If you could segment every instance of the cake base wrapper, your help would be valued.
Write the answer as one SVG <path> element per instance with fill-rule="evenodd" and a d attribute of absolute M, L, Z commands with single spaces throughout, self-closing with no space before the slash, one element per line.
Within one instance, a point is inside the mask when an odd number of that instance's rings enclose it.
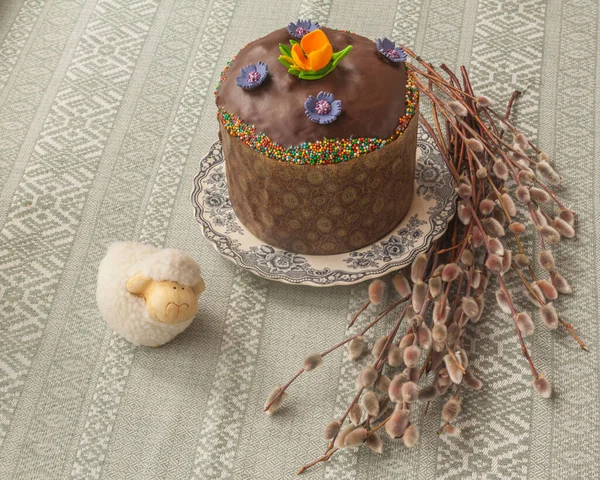
<path fill-rule="evenodd" d="M 221 124 L 220 138 L 222 142 L 230 200 L 237 217 L 251 233 L 268 244 L 294 253 L 331 255 L 355 250 L 374 243 L 392 230 L 404 218 L 413 197 L 418 118 L 416 112 L 408 127 L 400 137 L 380 149 L 341 163 L 324 165 L 299 165 L 274 160 L 249 147 L 227 133 Z"/>

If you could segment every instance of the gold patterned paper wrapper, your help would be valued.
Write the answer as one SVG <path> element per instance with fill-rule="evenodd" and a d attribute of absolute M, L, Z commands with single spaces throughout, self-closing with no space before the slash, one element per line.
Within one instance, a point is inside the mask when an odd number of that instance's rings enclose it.
<path fill-rule="evenodd" d="M 396 227 L 409 209 L 413 197 L 418 118 L 418 110 L 402 135 L 382 148 L 342 163 L 323 165 L 298 165 L 269 158 L 228 134 L 221 124 L 220 129 L 230 200 L 237 217 L 254 236 L 271 245 L 294 253 L 326 255 L 348 252 L 374 243 Z"/>

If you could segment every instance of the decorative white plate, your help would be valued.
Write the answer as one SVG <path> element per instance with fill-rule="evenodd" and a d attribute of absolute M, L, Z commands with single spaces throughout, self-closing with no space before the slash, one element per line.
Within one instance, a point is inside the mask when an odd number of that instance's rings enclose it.
<path fill-rule="evenodd" d="M 410 209 L 400 224 L 388 235 L 372 245 L 348 253 L 333 255 L 304 255 L 288 252 L 266 244 L 251 234 L 236 217 L 229 199 L 226 181 L 224 161 L 220 141 L 215 142 L 206 157 L 201 160 L 199 173 L 195 176 L 192 197 L 196 218 L 201 225 L 205 238 L 226 258 L 261 277 L 286 283 L 319 286 L 347 285 L 378 277 L 409 265 L 418 253 L 426 250 L 432 242 L 443 234 L 456 209 L 456 194 L 452 184 L 452 178 L 429 135 L 419 127 L 414 197 Z"/>

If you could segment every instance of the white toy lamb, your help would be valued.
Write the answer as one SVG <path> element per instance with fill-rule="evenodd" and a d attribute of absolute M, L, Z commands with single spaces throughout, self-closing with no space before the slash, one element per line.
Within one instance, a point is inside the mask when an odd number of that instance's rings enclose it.
<path fill-rule="evenodd" d="M 132 344 L 155 347 L 165 344 L 187 328 L 191 323 L 198 308 L 197 297 L 204 291 L 205 286 L 198 263 L 182 251 L 174 249 L 159 249 L 149 245 L 132 242 L 118 242 L 110 246 L 98 269 L 97 300 L 98 306 L 104 320 L 118 333 Z"/>

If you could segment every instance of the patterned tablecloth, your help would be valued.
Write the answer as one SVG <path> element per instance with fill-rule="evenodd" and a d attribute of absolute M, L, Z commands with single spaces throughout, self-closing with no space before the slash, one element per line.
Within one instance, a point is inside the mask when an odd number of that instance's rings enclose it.
<path fill-rule="evenodd" d="M 288 286 L 256 278 L 218 256 L 202 237 L 188 200 L 199 161 L 217 137 L 212 92 L 224 64 L 245 43 L 301 16 L 372 37 L 387 36 L 409 45 L 431 61 L 469 66 L 477 90 L 504 103 L 514 87 L 528 89 L 515 111 L 517 123 L 549 152 L 569 186 L 562 195 L 580 214 L 577 239 L 560 246 L 558 257 L 576 293 L 560 302 L 560 309 L 590 345 L 591 353 L 581 352 L 567 335 L 538 328 L 531 344 L 534 359 L 554 384 L 554 397 L 546 401 L 534 395 L 530 375 L 507 317 L 490 311 L 469 335 L 472 364 L 486 385 L 480 393 L 465 392 L 460 438 L 437 437 L 440 405 L 435 403 L 427 416 L 417 421 L 423 436 L 418 446 L 408 451 L 401 443 L 385 442 L 385 455 L 373 455 L 365 449 L 346 451 L 305 475 L 309 478 L 450 478 L 599 479 L 600 437 L 598 282 L 600 106 L 598 61 L 600 4 L 593 0 L 385 0 L 365 2 L 358 0 L 2 0 L 0 10 L 0 479 L 292 478 L 295 469 L 321 453 L 323 425 L 346 406 L 358 367 L 340 352 L 292 388 L 285 410 L 271 419 L 261 412 L 266 392 L 294 372 L 307 351 L 323 349 L 344 334 L 345 322 L 365 299 L 366 285 L 320 289 Z M 136 349 L 110 332 L 99 316 L 95 301 L 96 268 L 109 242 L 132 239 L 185 249 L 202 262 L 208 289 L 201 299 L 199 319 L 174 342 L 160 349 Z"/>

